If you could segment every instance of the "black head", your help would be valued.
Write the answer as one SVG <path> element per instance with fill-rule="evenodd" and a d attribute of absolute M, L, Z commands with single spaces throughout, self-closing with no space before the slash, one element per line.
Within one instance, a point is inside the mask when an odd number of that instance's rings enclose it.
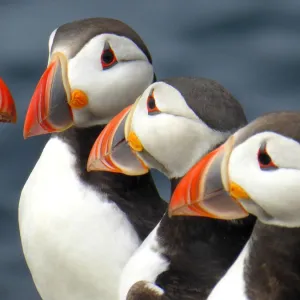
<path fill-rule="evenodd" d="M 150 63 L 152 63 L 152 59 L 149 51 L 143 40 L 141 38 L 131 27 L 124 23 L 120 21 L 115 19 L 105 18 L 90 18 L 88 19 L 78 20 L 62 25 L 52 32 L 51 36 L 49 43 L 49 51 L 52 52 L 57 48 L 63 47 L 68 49 L 68 58 L 72 58 L 91 40 L 95 37 L 104 34 L 113 34 L 122 37 L 126 37 L 132 41 L 141 49 L 148 59 Z"/>

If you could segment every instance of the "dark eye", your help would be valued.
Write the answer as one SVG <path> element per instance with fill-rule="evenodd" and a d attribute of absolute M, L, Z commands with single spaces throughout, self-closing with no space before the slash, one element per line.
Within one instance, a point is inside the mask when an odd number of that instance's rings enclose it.
<path fill-rule="evenodd" d="M 151 96 L 148 100 L 148 109 L 151 110 L 155 109 L 156 107 L 155 99 L 152 97 Z"/>
<path fill-rule="evenodd" d="M 117 63 L 117 60 L 113 51 L 110 47 L 108 48 L 103 50 L 101 57 L 101 63 L 104 70 L 110 68 Z"/>
<path fill-rule="evenodd" d="M 278 167 L 273 163 L 272 159 L 269 154 L 268 154 L 266 149 L 266 145 L 262 145 L 259 150 L 258 153 L 258 159 L 259 165 L 261 169 L 277 169 Z"/>
<path fill-rule="evenodd" d="M 147 100 L 147 104 L 148 114 L 156 114 L 160 112 L 161 111 L 157 108 L 155 99 L 153 95 L 153 93 L 150 95 L 149 96 Z"/>

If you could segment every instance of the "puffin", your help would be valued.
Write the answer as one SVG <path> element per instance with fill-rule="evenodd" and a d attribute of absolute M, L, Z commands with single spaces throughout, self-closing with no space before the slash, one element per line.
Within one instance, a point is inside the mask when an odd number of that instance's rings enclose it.
<path fill-rule="evenodd" d="M 100 134 L 91 151 L 87 168 L 91 171 L 104 170 L 132 175 L 145 173 L 154 168 L 165 174 L 170 179 L 173 192 L 181 179 L 198 160 L 225 141 L 229 135 L 247 123 L 246 118 L 241 105 L 222 85 L 211 79 L 188 77 L 175 77 L 151 84 L 135 103 L 121 112 L 107 125 L 107 129 Z M 170 218 L 167 211 L 155 228 L 130 259 L 123 270 L 119 293 L 119 300 L 182 299 L 205 299 L 235 260 L 249 238 L 253 229 L 255 218 L 251 216 L 238 222 L 179 216 Z"/>
<path fill-rule="evenodd" d="M 171 211 L 181 210 L 187 213 L 192 206 L 194 216 L 196 210 L 199 216 L 206 216 L 226 220 L 240 220 L 251 214 L 257 217 L 253 232 L 240 255 L 222 279 L 216 286 L 208 298 L 210 300 L 224 299 L 243 300 L 266 300 L 300 299 L 300 262 L 299 258 L 300 238 L 300 218 L 299 214 L 300 206 L 299 196 L 300 192 L 299 182 L 300 178 L 300 113 L 295 111 L 282 111 L 265 114 L 253 121 L 230 137 L 226 142 L 195 165 L 178 186 L 169 205 Z M 192 198 L 187 195 L 195 193 Z M 225 238 L 231 239 L 229 235 Z"/>
<path fill-rule="evenodd" d="M 4 80 L 0 78 L 0 122 L 3 123 L 13 123 L 13 124 L 17 122 L 17 115 L 15 103 L 11 93 L 8 87 L 4 81 Z"/>
<path fill-rule="evenodd" d="M 49 54 L 48 65 L 37 85 L 29 105 L 24 124 L 24 139 L 46 133 L 51 135 L 22 190 L 19 203 L 19 224 L 21 240 L 24 256 L 36 287 L 43 300 L 84 300 L 88 299 L 111 300 L 118 298 L 118 287 L 122 269 L 135 250 L 154 228 L 166 210 L 167 204 L 159 195 L 151 175 L 137 176 L 128 176 L 106 172 L 88 173 L 86 169 L 87 161 L 92 145 L 107 122 L 122 109 L 134 101 L 155 79 L 151 56 L 144 42 L 134 30 L 119 20 L 104 18 L 91 18 L 64 24 L 53 31 L 49 38 Z"/>

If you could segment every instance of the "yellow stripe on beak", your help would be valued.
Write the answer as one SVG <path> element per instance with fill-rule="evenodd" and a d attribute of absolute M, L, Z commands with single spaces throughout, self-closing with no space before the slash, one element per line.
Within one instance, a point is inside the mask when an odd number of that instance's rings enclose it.
<path fill-rule="evenodd" d="M 132 131 L 130 131 L 130 132 L 127 139 L 128 143 L 132 150 L 136 151 L 137 152 L 141 152 L 144 148 L 142 144 L 136 134 Z"/>
<path fill-rule="evenodd" d="M 232 197 L 237 200 L 240 199 L 250 199 L 249 195 L 247 193 L 244 189 L 234 182 L 230 182 L 229 187 L 229 192 Z"/>

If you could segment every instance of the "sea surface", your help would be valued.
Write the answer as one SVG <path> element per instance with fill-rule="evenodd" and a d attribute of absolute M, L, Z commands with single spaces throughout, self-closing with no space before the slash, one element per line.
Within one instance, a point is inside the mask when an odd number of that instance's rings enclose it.
<path fill-rule="evenodd" d="M 269 111 L 292 109 L 296 111 L 300 106 L 300 1 L 265 1 L 253 0 L 249 1 L 231 0 L 223 1 L 162 0 L 140 1 L 67 0 L 51 1 L 25 0 L 0 0 L 0 75 L 8 84 L 16 101 L 18 113 L 18 122 L 17 126 L 7 125 L 0 125 L 0 250 L 0 300 L 35 300 L 39 298 L 24 260 L 20 243 L 17 216 L 18 202 L 21 189 L 35 164 L 48 138 L 44 136 L 23 140 L 22 129 L 26 109 L 35 87 L 47 63 L 48 55 L 48 38 L 51 32 L 61 24 L 77 19 L 100 16 L 117 18 L 131 25 L 142 37 L 152 53 L 156 73 L 159 78 L 179 76 L 199 76 L 215 79 L 231 91 L 244 107 L 249 120 Z M 168 181 L 160 175 L 156 175 L 156 181 L 165 199 L 169 199 L 169 188 Z"/>

